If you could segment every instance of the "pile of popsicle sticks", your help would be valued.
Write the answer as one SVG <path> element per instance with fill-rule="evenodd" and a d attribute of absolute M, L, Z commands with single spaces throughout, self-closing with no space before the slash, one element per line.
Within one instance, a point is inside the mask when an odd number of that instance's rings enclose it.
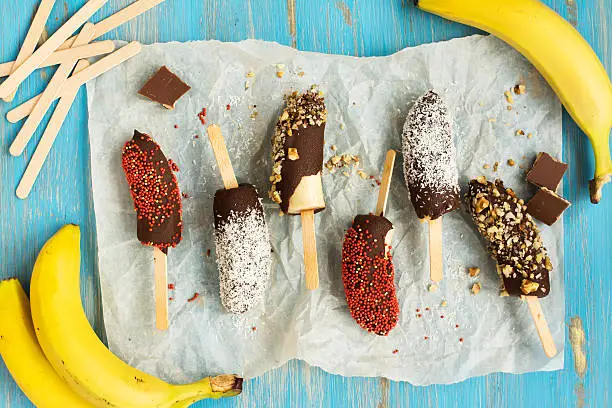
<path fill-rule="evenodd" d="M 14 156 L 21 155 L 55 99 L 60 99 L 17 187 L 16 194 L 21 199 L 28 197 L 58 133 L 82 85 L 141 52 L 141 43 L 132 42 L 115 51 L 115 44 L 111 41 L 91 42 L 96 39 L 159 4 L 165 0 L 136 0 L 128 6 L 107 18 L 95 24 L 86 21 L 109 0 L 89 0 L 40 46 L 35 49 L 56 0 L 41 0 L 31 25 L 16 60 L 0 65 L 0 76 L 7 77 L 0 85 L 0 98 L 8 102 L 12 101 L 21 83 L 38 68 L 56 65 L 59 66 L 43 92 L 8 112 L 7 119 L 13 123 L 26 119 L 9 149 L 10 154 Z M 92 64 L 86 58 L 108 54 Z M 78 35 L 72 35 L 79 30 Z"/>

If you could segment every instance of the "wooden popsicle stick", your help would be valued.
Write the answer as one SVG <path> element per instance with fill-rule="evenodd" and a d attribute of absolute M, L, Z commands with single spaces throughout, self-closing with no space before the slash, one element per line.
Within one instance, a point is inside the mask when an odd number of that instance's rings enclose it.
<path fill-rule="evenodd" d="M 62 44 L 101 7 L 109 0 L 89 0 L 71 17 L 43 44 L 13 72 L 0 86 L 0 99 L 9 95 L 18 88 L 21 83 L 36 69 Z"/>
<path fill-rule="evenodd" d="M 115 43 L 111 40 L 104 40 L 76 47 L 61 50 L 55 52 L 48 58 L 44 62 L 40 67 L 41 68 L 65 63 L 75 59 L 83 59 L 109 53 L 115 50 Z M 0 77 L 8 76 L 12 71 L 11 69 L 13 62 L 0 64 Z"/>
<path fill-rule="evenodd" d="M 379 192 L 376 210 L 376 215 L 380 216 L 384 216 L 386 209 L 387 203 L 395 160 L 396 156 L 396 152 L 393 150 L 389 150 L 387 153 L 384 165 L 382 180 Z"/>
<path fill-rule="evenodd" d="M 29 195 L 59 131 L 77 95 L 79 88 L 74 87 L 69 95 L 62 96 L 38 144 L 34 153 L 31 158 L 16 190 L 17 197 L 21 199 L 26 199 Z M 76 64 L 75 73 L 89 66 L 89 62 L 85 60 L 81 60 Z"/>
<path fill-rule="evenodd" d="M 316 290 L 319 286 L 318 262 L 317 255 L 314 214 L 314 210 L 305 210 L 301 212 L 304 260 L 306 286 L 308 290 Z"/>
<path fill-rule="evenodd" d="M 165 253 L 158 248 L 154 246 L 154 268 L 155 290 L 156 329 L 164 331 L 168 329 L 168 295 L 167 272 L 167 257 Z"/>
<path fill-rule="evenodd" d="M 151 9 L 166 0 L 138 0 L 127 6 L 121 10 L 95 24 L 95 30 L 94 39 L 98 38 L 103 35 Z M 70 47 L 75 38 L 76 37 L 72 37 L 58 48 L 59 51 Z"/>
<path fill-rule="evenodd" d="M 36 12 L 24 41 L 16 59 L 12 65 L 9 74 L 19 67 L 34 51 L 38 42 L 40 39 L 49 16 L 55 3 L 55 0 L 42 0 Z M 7 102 L 12 101 L 15 95 L 15 90 L 12 93 L 2 99 Z"/>
<path fill-rule="evenodd" d="M 215 124 L 211 124 L 207 129 L 208 136 L 212 147 L 224 185 L 226 190 L 237 188 L 239 186 L 232 166 L 220 127 Z"/>
<path fill-rule="evenodd" d="M 55 98 L 55 96 L 66 81 L 70 73 L 73 69 L 77 61 L 73 60 L 68 63 L 61 64 L 55 72 L 46 89 L 44 90 L 31 113 L 14 140 L 10 147 L 9 151 L 11 155 L 16 156 L 21 155 Z M 85 44 L 89 42 L 93 36 L 93 24 L 87 22 L 83 27 L 74 44 L 77 46 Z"/>
<path fill-rule="evenodd" d="M 437 283 L 442 280 L 443 276 L 442 238 L 442 217 L 436 218 L 438 219 L 428 221 L 429 227 L 429 245 L 430 267 L 430 280 Z"/>
<path fill-rule="evenodd" d="M 547 357 L 552 358 L 557 354 L 557 349 L 551 334 L 538 298 L 534 296 L 525 296 L 529 310 L 533 320 L 544 351 Z"/>
<path fill-rule="evenodd" d="M 136 55 L 140 52 L 142 47 L 140 43 L 135 41 L 128 44 L 116 51 L 104 57 L 77 74 L 72 75 L 65 83 L 63 89 L 60 93 L 55 95 L 55 100 L 69 92 L 72 88 L 79 87 L 88 81 L 93 79 Z M 15 123 L 29 115 L 32 111 L 40 95 L 32 98 L 28 101 L 20 105 L 7 113 L 7 118 L 10 122 Z"/>

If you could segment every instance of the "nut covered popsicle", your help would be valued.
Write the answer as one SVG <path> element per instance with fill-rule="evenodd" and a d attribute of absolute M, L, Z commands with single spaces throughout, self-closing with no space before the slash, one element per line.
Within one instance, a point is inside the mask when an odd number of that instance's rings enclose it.
<path fill-rule="evenodd" d="M 314 215 L 325 208 L 321 174 L 323 163 L 324 136 L 327 114 L 323 94 L 314 87 L 304 93 L 294 92 L 286 97 L 286 105 L 277 123 L 272 141 L 273 170 L 270 179 L 272 184 L 269 194 L 270 198 L 280 206 L 282 213 L 292 215 L 301 215 L 306 285 L 311 291 L 319 286 Z"/>
<path fill-rule="evenodd" d="M 515 296 L 535 296 L 539 298 L 547 296 L 550 291 L 549 273 L 552 269 L 552 264 L 543 243 L 539 232 L 523 201 L 517 197 L 513 190 L 505 187 L 502 180 L 488 181 L 483 176 L 470 181 L 467 196 L 467 202 L 469 211 L 481 235 L 488 241 L 488 249 L 497 262 L 497 269 L 502 279 L 504 287 L 508 294 Z"/>

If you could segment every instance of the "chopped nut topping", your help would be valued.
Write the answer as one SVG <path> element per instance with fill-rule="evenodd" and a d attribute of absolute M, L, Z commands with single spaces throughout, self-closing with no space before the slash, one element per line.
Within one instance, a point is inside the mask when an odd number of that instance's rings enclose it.
<path fill-rule="evenodd" d="M 294 161 L 298 160 L 299 159 L 299 155 L 297 149 L 298 148 L 288 148 L 288 159 Z"/>
<path fill-rule="evenodd" d="M 474 295 L 478 294 L 480 292 L 481 288 L 481 284 L 478 282 L 477 282 L 473 284 L 471 288 L 471 293 Z"/>
<path fill-rule="evenodd" d="M 481 271 L 479 267 L 470 267 L 468 270 L 470 278 L 471 277 L 476 277 L 480 274 L 480 270 Z"/>
<path fill-rule="evenodd" d="M 478 213 L 481 213 L 484 209 L 488 208 L 490 203 L 489 202 L 486 198 L 482 197 L 478 199 L 478 200 L 475 207 L 475 211 Z"/>
<path fill-rule="evenodd" d="M 534 292 L 538 290 L 539 286 L 539 284 L 535 282 L 531 281 L 527 279 L 523 279 L 521 286 L 521 291 L 526 295 L 527 295 Z"/>
<path fill-rule="evenodd" d="M 502 291 L 501 289 L 499 296 L 502 297 L 508 297 L 509 295 L 509 294 L 504 288 Z"/>
<path fill-rule="evenodd" d="M 485 176 L 480 176 L 475 179 L 479 182 L 479 183 L 484 185 L 487 184 L 487 180 Z"/>

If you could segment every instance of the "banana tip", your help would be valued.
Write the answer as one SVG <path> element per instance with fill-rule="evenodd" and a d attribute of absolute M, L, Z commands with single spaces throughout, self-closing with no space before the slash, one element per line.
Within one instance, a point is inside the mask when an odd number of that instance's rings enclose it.
<path fill-rule="evenodd" d="M 602 190 L 604 185 L 610 182 L 610 174 L 605 175 L 597 177 L 589 181 L 589 189 L 591 202 L 594 204 L 598 204 L 602 198 Z"/>

